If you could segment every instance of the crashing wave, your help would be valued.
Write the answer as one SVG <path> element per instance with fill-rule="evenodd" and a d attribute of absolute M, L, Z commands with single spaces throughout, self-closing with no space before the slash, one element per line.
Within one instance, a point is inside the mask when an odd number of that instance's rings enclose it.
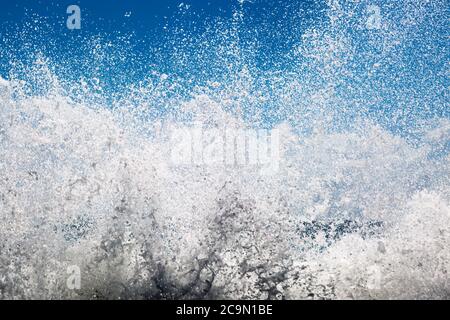
<path fill-rule="evenodd" d="M 349 12 L 330 4 L 328 11 L 332 25 L 322 33 L 314 28 L 303 35 L 302 44 L 294 50 L 294 57 L 300 52 L 311 59 L 308 66 L 321 77 L 315 82 L 304 68 L 303 82 L 292 78 L 292 72 L 267 74 L 265 79 L 255 79 L 251 70 L 244 68 L 227 84 L 215 82 L 207 89 L 195 91 L 187 98 L 161 94 L 167 75 L 141 87 L 133 87 L 127 95 L 121 96 L 114 108 L 98 99 L 98 88 L 84 87 L 75 98 L 41 60 L 33 73 L 47 86 L 44 94 L 30 93 L 27 82 L 14 77 L 0 81 L 0 296 L 4 299 L 30 298 L 147 299 L 266 299 L 449 298 L 450 242 L 450 121 L 445 115 L 424 120 L 418 118 L 401 130 L 391 128 L 364 110 L 351 107 L 361 96 L 345 104 L 345 96 L 339 94 L 340 77 L 349 76 L 353 69 L 351 35 L 341 30 Z M 280 133 L 280 161 L 276 174 L 261 174 L 259 167 L 244 165 L 222 166 L 174 165 L 170 159 L 172 128 L 197 124 L 220 131 L 228 128 L 255 129 L 264 125 L 253 106 L 268 97 L 253 88 L 266 81 L 282 85 L 271 88 L 277 99 L 269 101 L 282 119 L 268 124 Z M 68 269 L 76 265 L 81 272 L 81 286 L 75 290 L 67 285 Z M 154 116 L 150 107 L 163 99 L 175 106 L 165 116 Z M 384 39 L 390 39 L 399 35 L 385 31 Z M 435 100 L 435 108 L 445 108 L 439 100 Z M 394 54 L 388 52 L 384 59 L 393 59 Z"/>

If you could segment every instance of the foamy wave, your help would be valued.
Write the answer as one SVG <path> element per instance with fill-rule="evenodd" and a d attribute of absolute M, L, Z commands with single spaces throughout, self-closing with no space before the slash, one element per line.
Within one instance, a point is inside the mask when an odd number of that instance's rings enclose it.
<path fill-rule="evenodd" d="M 244 13 L 240 11 L 198 41 L 199 51 L 177 51 L 179 61 L 202 61 L 207 72 L 223 71 L 216 79 L 204 79 L 200 72 L 198 85 L 182 81 L 175 75 L 155 71 L 147 79 L 127 87 L 123 92 L 109 92 L 100 78 L 67 79 L 57 75 L 58 64 L 37 54 L 34 63 L 14 67 L 8 80 L 0 80 L 0 298 L 179 299 L 209 298 L 264 299 L 449 298 L 450 224 L 450 122 L 446 114 L 445 91 L 438 77 L 409 66 L 411 57 L 424 59 L 421 55 L 409 56 L 414 41 L 431 46 L 434 62 L 442 60 L 437 34 L 445 19 L 438 19 L 443 3 L 393 4 L 375 33 L 368 33 L 360 12 L 367 3 L 363 1 L 342 5 L 330 0 L 325 19 L 307 29 L 288 54 L 289 67 L 263 71 L 247 56 L 255 44 L 239 37 Z M 209 139 L 217 139 L 227 130 L 278 130 L 280 143 L 276 171 L 262 174 L 260 166 L 247 163 L 218 164 L 198 163 L 176 165 L 171 157 L 173 128 L 196 126 L 211 129 Z M 80 285 L 70 283 L 73 270 L 80 271 Z M 392 22 L 404 17 L 401 28 Z M 101 38 L 95 46 L 101 51 Z"/>
<path fill-rule="evenodd" d="M 280 126 L 283 133 L 283 157 L 279 172 L 274 176 L 263 176 L 247 167 L 210 169 L 201 167 L 179 168 L 171 165 L 167 151 L 170 147 L 163 128 L 153 137 L 139 135 L 111 110 L 93 110 L 60 97 L 14 100 L 2 97 L 1 128 L 1 177 L 2 297 L 82 298 L 306 298 L 310 297 L 337 298 L 448 298 L 448 255 L 450 216 L 448 180 L 449 157 L 430 158 L 430 152 L 448 138 L 448 120 L 429 132 L 427 142 L 418 148 L 374 125 L 364 121 L 359 130 L 338 133 L 318 133 L 308 136 L 295 135 L 288 125 Z M 76 264 L 82 271 L 82 286 L 78 292 L 66 287 L 66 268 Z M 2 80 L 2 93 L 12 86 Z"/>

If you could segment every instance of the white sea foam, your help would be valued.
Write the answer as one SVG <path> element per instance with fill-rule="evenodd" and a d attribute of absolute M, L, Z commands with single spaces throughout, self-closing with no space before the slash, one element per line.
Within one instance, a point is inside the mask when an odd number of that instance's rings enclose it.
<path fill-rule="evenodd" d="M 233 166 L 213 166 L 203 163 L 175 166 L 171 158 L 173 127 L 200 124 L 219 133 L 229 129 L 256 130 L 264 125 L 255 110 L 245 110 L 245 106 L 265 99 L 263 94 L 252 89 L 249 83 L 258 84 L 248 69 L 242 68 L 232 85 L 215 82 L 211 89 L 193 93 L 187 98 L 167 99 L 176 111 L 160 117 L 151 117 L 149 97 L 161 102 L 158 85 L 134 87 L 111 107 L 96 96 L 101 88 L 82 87 L 74 97 L 41 60 L 33 71 L 45 93 L 31 94 L 25 82 L 15 78 L 0 82 L 0 298 L 284 298 L 291 299 L 314 298 L 346 299 L 357 298 L 449 298 L 450 224 L 450 121 L 444 117 L 416 118 L 407 128 L 415 132 L 391 130 L 381 122 L 349 107 L 363 107 L 357 98 L 347 104 L 336 92 L 343 71 L 350 72 L 351 43 L 338 26 L 330 33 L 310 29 L 294 52 L 312 56 L 319 79 L 315 84 L 306 74 L 302 82 L 291 74 L 269 73 L 266 80 L 283 84 L 272 88 L 278 94 L 282 119 L 269 125 L 279 133 L 279 161 L 276 174 L 262 174 L 259 167 L 242 164 Z M 81 270 L 79 290 L 66 285 L 73 265 Z M 330 7 L 329 12 L 335 24 L 346 20 L 342 8 Z M 343 124 L 341 115 L 354 115 Z M 384 39 L 394 36 L 387 32 Z"/>
<path fill-rule="evenodd" d="M 386 298 L 420 297 L 448 298 L 448 271 L 450 231 L 449 157 L 429 158 L 430 152 L 448 138 L 449 122 L 444 120 L 428 134 L 426 143 L 417 148 L 373 124 L 363 122 L 360 130 L 338 133 L 317 133 L 307 137 L 294 134 L 288 125 L 280 125 L 284 155 L 277 176 L 267 176 L 250 167 L 212 168 L 197 166 L 179 168 L 170 164 L 169 143 L 161 130 L 156 137 L 143 136 L 129 128 L 110 110 L 93 110 L 82 105 L 70 103 L 62 97 L 28 98 L 18 101 L 3 97 L 1 116 L 1 179 L 2 297 L 93 297 L 174 296 L 199 297 L 207 295 L 235 298 L 265 298 L 277 294 L 292 298 L 305 298 L 312 295 L 329 298 Z M 82 271 L 82 290 L 75 292 L 63 287 L 67 265 L 79 265 Z M 374 288 L 367 285 L 371 268 L 380 271 L 379 286 Z M 306 223 L 321 221 L 321 226 L 305 234 Z M 357 221 L 355 225 L 339 232 L 346 221 Z M 2 91 L 8 86 L 8 82 L 2 81 Z"/>

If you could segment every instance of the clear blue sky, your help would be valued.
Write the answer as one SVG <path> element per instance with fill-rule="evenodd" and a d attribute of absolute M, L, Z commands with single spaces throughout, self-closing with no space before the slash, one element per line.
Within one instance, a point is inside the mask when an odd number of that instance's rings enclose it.
<path fill-rule="evenodd" d="M 30 45 L 36 44 L 37 49 L 48 55 L 56 56 L 56 51 L 65 51 L 85 45 L 90 37 L 98 35 L 103 39 L 116 39 L 121 36 L 132 35 L 133 50 L 142 51 L 169 49 L 173 46 L 174 35 L 188 35 L 191 39 L 203 33 L 207 27 L 219 20 L 229 19 L 239 6 L 239 2 L 235 0 L 127 0 L 109 1 L 105 0 L 59 1 L 31 0 L 17 0 L 2 3 L 0 14 L 1 25 L 0 34 L 3 38 L 20 40 Z M 299 25 L 306 26 L 321 14 L 317 2 L 310 0 L 292 0 L 288 1 L 278 0 L 245 1 L 246 29 L 258 30 L 259 43 L 262 51 L 275 51 L 290 50 L 293 41 L 297 41 L 299 37 L 292 37 L 293 32 L 300 34 L 298 30 Z M 66 29 L 66 8 L 72 4 L 76 4 L 81 8 L 82 20 L 82 29 L 70 31 Z M 4 72 L 6 68 L 3 64 L 0 72 Z M 18 42 L 15 47 L 21 47 Z"/>
<path fill-rule="evenodd" d="M 211 58 L 198 55 L 211 41 L 211 46 L 217 46 L 218 35 L 205 36 L 205 31 L 213 32 L 230 27 L 229 22 L 233 15 L 240 7 L 239 0 L 127 0 L 109 1 L 105 0 L 57 1 L 33 0 L 17 0 L 2 3 L 0 33 L 2 44 L 0 51 L 0 75 L 7 78 L 14 60 L 30 65 L 38 53 L 50 59 L 57 68 L 56 72 L 64 72 L 75 79 L 82 76 L 89 77 L 102 68 L 102 74 L 96 76 L 110 83 L 110 87 L 143 79 L 155 66 L 160 71 L 179 75 L 185 78 L 193 78 L 197 81 L 222 73 L 220 62 L 216 63 L 217 70 L 212 63 L 205 67 L 206 63 Z M 245 18 L 238 29 L 243 42 L 256 40 L 258 44 L 258 54 L 252 60 L 263 68 L 269 68 L 288 52 L 298 40 L 305 28 L 321 16 L 320 6 L 317 1 L 307 0 L 254 0 L 245 2 L 244 9 Z M 67 15 L 66 8 L 73 3 L 81 8 L 81 30 L 68 30 L 66 26 Z M 96 39 L 101 43 L 106 54 L 110 55 L 110 61 L 97 67 L 96 72 L 92 66 L 99 61 L 88 57 Z M 197 50 L 197 54 L 191 54 L 188 62 L 180 55 L 187 55 Z M 103 46 L 109 41 L 113 45 L 108 49 Z"/>
<path fill-rule="evenodd" d="M 12 69 L 22 78 L 20 65 L 30 65 L 39 53 L 50 60 L 54 72 L 66 79 L 99 78 L 104 87 L 112 90 L 146 78 L 153 71 L 176 75 L 193 85 L 234 75 L 232 70 L 224 70 L 228 57 L 233 49 L 233 13 L 239 12 L 239 0 L 113 0 L 50 1 L 38 0 L 2 1 L 0 13 L 0 75 L 7 79 Z M 426 17 L 414 17 L 424 20 L 402 38 L 400 45 L 390 45 L 396 40 L 388 33 L 383 34 L 356 28 L 351 29 L 353 55 L 345 70 L 333 70 L 331 81 L 336 83 L 336 94 L 342 98 L 337 103 L 345 110 L 367 107 L 374 113 L 381 113 L 381 118 L 401 110 L 406 122 L 418 112 L 426 117 L 449 116 L 448 99 L 448 12 L 432 12 L 433 4 L 425 4 Z M 246 16 L 237 27 L 241 50 L 239 54 L 252 63 L 261 74 L 268 70 L 275 74 L 280 71 L 282 81 L 276 82 L 279 77 L 260 77 L 258 85 L 270 96 L 272 90 L 284 91 L 284 84 L 296 77 L 301 80 L 306 94 L 320 89 L 323 85 L 317 77 L 317 66 L 307 61 L 300 66 L 292 62 L 292 54 L 300 43 L 303 32 L 310 26 L 323 27 L 319 24 L 327 19 L 324 13 L 325 1 L 303 0 L 246 0 L 242 13 Z M 403 30 L 398 25 L 406 15 L 402 11 L 401 1 L 391 5 L 388 12 L 383 1 L 372 0 L 380 5 L 386 17 L 392 20 L 397 33 Z M 68 30 L 66 26 L 66 7 L 75 3 L 81 8 L 82 30 Z M 274 95 L 273 103 L 267 103 L 266 109 L 277 109 L 278 96 Z M 306 105 L 310 102 L 299 95 L 296 105 Z M 369 68 L 381 61 L 380 66 L 374 74 Z M 294 75 L 286 71 L 294 68 Z M 364 6 L 359 14 L 364 17 Z M 289 117 L 289 109 L 284 116 Z"/>

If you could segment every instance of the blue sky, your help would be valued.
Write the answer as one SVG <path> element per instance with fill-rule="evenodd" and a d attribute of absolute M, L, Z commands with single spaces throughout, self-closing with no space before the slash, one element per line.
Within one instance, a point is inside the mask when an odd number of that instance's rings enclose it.
<path fill-rule="evenodd" d="M 0 13 L 0 75 L 7 78 L 13 73 L 22 79 L 28 76 L 26 69 L 41 55 L 48 59 L 53 72 L 65 80 L 98 79 L 106 90 L 115 91 L 132 83 L 146 79 L 155 71 L 179 78 L 180 89 L 176 94 L 192 93 L 191 87 L 213 81 L 235 80 L 243 66 L 249 66 L 256 75 L 255 88 L 271 98 L 263 108 L 270 114 L 274 110 L 285 110 L 276 117 L 288 118 L 296 108 L 307 108 L 311 102 L 306 95 L 323 89 L 326 84 L 322 73 L 325 67 L 294 53 L 302 44 L 302 34 L 313 25 L 320 32 L 328 22 L 324 11 L 326 1 L 300 0 L 257 0 L 245 1 L 242 12 L 238 0 L 165 0 L 153 1 L 131 0 L 97 0 L 67 1 L 17 0 L 2 3 Z M 342 115 L 349 110 L 352 114 L 363 107 L 390 123 L 395 112 L 404 125 L 418 114 L 425 117 L 449 116 L 449 109 L 446 105 L 448 78 L 446 74 L 448 62 L 448 13 L 433 9 L 433 4 L 424 4 L 425 16 L 405 11 L 401 1 L 388 4 L 382 0 L 361 1 L 378 4 L 386 18 L 394 22 L 391 27 L 396 29 L 384 33 L 346 25 L 353 52 L 345 67 L 332 70 L 325 81 L 332 81 L 339 99 L 331 101 Z M 66 8 L 74 3 L 81 8 L 81 30 L 68 30 L 66 26 Z M 301 81 L 303 93 L 289 92 L 295 98 L 292 106 L 281 105 L 279 97 L 294 80 Z M 410 13 L 414 19 L 425 19 L 419 23 L 405 27 L 400 26 L 401 20 Z M 338 28 L 323 34 L 339 40 L 341 30 Z M 233 27 L 234 13 L 242 13 L 244 17 Z M 361 4 L 358 13 L 363 20 L 365 6 Z M 392 45 L 397 35 L 401 45 Z M 235 42 L 239 48 L 239 53 L 233 53 Z M 381 65 L 373 72 L 373 64 Z M 311 50 L 319 49 L 307 44 Z"/>
<path fill-rule="evenodd" d="M 192 37 L 205 31 L 205 27 L 218 19 L 230 19 L 234 11 L 239 8 L 239 2 L 235 0 L 161 0 L 141 1 L 137 0 L 117 1 L 95 0 L 71 1 L 17 0 L 3 3 L 0 18 L 2 22 L 0 29 L 1 36 L 8 36 L 23 31 L 27 25 L 40 22 L 46 24 L 48 30 L 42 30 L 42 39 L 51 28 L 52 38 L 48 41 L 58 41 L 60 46 L 74 39 L 86 40 L 85 38 L 95 34 L 100 34 L 105 38 L 112 37 L 120 33 L 125 34 L 133 33 L 135 41 L 145 40 L 148 45 L 161 46 L 167 35 L 183 28 Z M 293 28 L 301 23 L 305 26 L 322 14 L 318 9 L 324 4 L 309 0 L 290 1 L 274 0 L 253 0 L 245 2 L 246 27 L 260 30 L 261 39 L 260 43 L 269 47 L 283 47 L 288 48 Z M 66 8 L 73 3 L 81 7 L 82 21 L 82 26 L 81 30 L 68 31 L 66 27 Z"/>
<path fill-rule="evenodd" d="M 224 0 L 204 1 L 199 0 L 189 1 L 172 0 L 154 1 L 141 1 L 137 0 L 117 1 L 109 1 L 103 0 L 91 1 L 87 0 L 83 1 L 71 1 L 19 0 L 17 1 L 9 1 L 2 4 L 2 9 L 0 13 L 0 18 L 4 21 L 16 24 L 20 24 L 26 20 L 30 14 L 37 14 L 43 16 L 49 17 L 56 27 L 60 27 L 63 32 L 65 28 L 66 10 L 68 6 L 74 4 L 80 6 L 83 16 L 83 29 L 86 31 L 100 31 L 109 32 L 123 30 L 133 30 L 143 32 L 163 32 L 162 28 L 168 18 L 181 9 L 181 4 L 186 4 L 193 10 L 205 16 L 225 15 L 229 15 L 231 11 L 231 1 Z"/>
<path fill-rule="evenodd" d="M 207 30 L 229 27 L 229 21 L 240 6 L 238 0 L 177 0 L 141 1 L 137 0 L 117 1 L 96 0 L 70 1 L 19 0 L 4 3 L 0 12 L 0 33 L 3 43 L 0 49 L 5 53 L 0 58 L 0 74 L 7 77 L 15 58 L 29 65 L 38 52 L 51 59 L 57 65 L 70 69 L 69 73 L 75 77 L 83 75 L 88 76 L 93 62 L 88 59 L 89 50 L 96 38 L 103 44 L 109 41 L 112 43 L 110 57 L 126 56 L 127 61 L 120 66 L 115 62 L 115 70 L 124 74 L 128 82 L 145 77 L 153 65 L 163 72 L 176 73 L 186 77 L 194 74 L 205 73 L 208 68 L 213 74 L 212 67 L 203 68 L 204 61 L 194 61 L 188 65 L 180 63 L 181 59 L 172 57 L 175 51 L 188 53 L 200 47 L 196 43 Z M 238 28 L 243 41 L 258 41 L 258 56 L 252 59 L 263 68 L 269 68 L 281 57 L 292 49 L 305 28 L 321 16 L 320 5 L 317 1 L 252 0 L 244 3 L 245 18 Z M 67 17 L 66 8 L 73 3 L 81 8 L 81 30 L 68 30 L 66 26 Z M 204 38 L 202 43 L 219 38 L 215 35 L 209 35 L 209 39 Z M 109 78 L 115 77 L 110 71 Z"/>

